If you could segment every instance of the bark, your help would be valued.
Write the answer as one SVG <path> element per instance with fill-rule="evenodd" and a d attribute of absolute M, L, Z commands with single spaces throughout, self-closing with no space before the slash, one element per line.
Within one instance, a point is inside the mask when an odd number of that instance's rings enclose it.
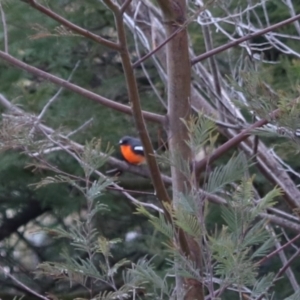
<path fill-rule="evenodd" d="M 166 50 L 167 57 L 168 91 L 168 129 L 168 141 L 171 158 L 171 161 L 175 161 L 175 157 L 179 155 L 187 163 L 191 161 L 191 151 L 185 142 L 189 139 L 187 129 L 181 119 L 189 120 L 191 112 L 190 95 L 191 97 L 191 68 L 188 43 L 188 33 L 185 27 L 186 15 L 186 0 L 181 0 L 169 1 L 163 0 L 158 1 L 163 12 L 163 16 L 167 38 L 174 34 L 177 30 L 179 32 L 167 43 Z M 191 300 L 204 299 L 202 284 L 192 281 L 188 279 L 184 280 L 177 275 L 176 282 L 177 299 Z M 189 179 L 175 166 L 171 166 L 171 172 L 172 182 L 173 204 L 176 208 L 180 200 L 179 194 L 188 192 L 189 184 Z M 190 259 L 200 262 L 200 252 L 196 243 L 187 237 L 182 238 L 187 240 L 188 250 L 183 248 L 183 244 L 179 241 L 182 253 L 186 255 L 190 254 Z M 179 240 L 180 238 L 183 233 L 179 233 Z"/>

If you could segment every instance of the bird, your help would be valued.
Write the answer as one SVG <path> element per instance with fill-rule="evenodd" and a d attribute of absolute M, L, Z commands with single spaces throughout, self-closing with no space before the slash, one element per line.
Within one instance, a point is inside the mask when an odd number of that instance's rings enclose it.
<path fill-rule="evenodd" d="M 140 140 L 136 138 L 129 136 L 123 136 L 119 142 L 120 147 L 120 151 L 125 161 L 130 164 L 136 165 L 140 165 L 145 163 L 146 161 L 144 153 L 144 149 L 142 144 Z"/>

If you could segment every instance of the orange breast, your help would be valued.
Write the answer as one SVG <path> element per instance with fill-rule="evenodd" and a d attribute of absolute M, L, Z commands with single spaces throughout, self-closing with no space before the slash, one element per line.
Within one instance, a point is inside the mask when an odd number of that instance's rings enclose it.
<path fill-rule="evenodd" d="M 122 145 L 121 148 L 121 152 L 123 156 L 126 161 L 132 164 L 141 164 L 145 161 L 145 157 L 141 155 L 137 154 L 133 152 L 130 145 Z"/>

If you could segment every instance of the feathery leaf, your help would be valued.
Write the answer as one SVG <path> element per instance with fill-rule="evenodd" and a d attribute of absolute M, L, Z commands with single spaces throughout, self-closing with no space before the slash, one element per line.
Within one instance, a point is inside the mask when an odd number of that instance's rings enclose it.
<path fill-rule="evenodd" d="M 216 193 L 220 191 L 227 184 L 232 183 L 236 181 L 241 179 L 245 174 L 248 169 L 247 161 L 245 156 L 243 152 L 240 152 L 237 156 L 233 156 L 224 166 L 216 167 L 213 172 L 209 175 L 208 181 L 205 187 L 205 190 L 210 193 Z"/>

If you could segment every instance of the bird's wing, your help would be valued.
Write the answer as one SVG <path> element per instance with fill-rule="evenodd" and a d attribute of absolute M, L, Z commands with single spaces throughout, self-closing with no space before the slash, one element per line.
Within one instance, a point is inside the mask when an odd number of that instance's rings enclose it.
<path fill-rule="evenodd" d="M 144 155 L 144 151 L 143 146 L 134 146 L 133 148 L 136 153 L 142 155 Z"/>

